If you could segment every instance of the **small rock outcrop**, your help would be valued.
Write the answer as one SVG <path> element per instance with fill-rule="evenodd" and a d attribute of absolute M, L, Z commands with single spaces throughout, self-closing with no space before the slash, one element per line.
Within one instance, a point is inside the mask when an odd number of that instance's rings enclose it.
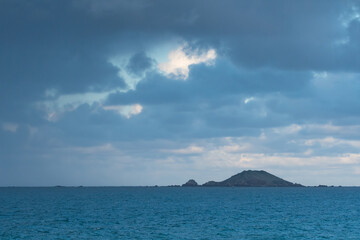
<path fill-rule="evenodd" d="M 186 182 L 186 183 L 181 186 L 183 187 L 194 187 L 198 186 L 197 182 L 195 180 L 191 179 L 190 180 Z"/>

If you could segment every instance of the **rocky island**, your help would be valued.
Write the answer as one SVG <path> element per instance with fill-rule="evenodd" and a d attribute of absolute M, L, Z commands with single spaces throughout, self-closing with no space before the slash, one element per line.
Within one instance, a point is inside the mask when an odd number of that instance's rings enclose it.
<path fill-rule="evenodd" d="M 193 187 L 198 186 L 198 184 L 195 180 L 191 179 L 189 181 L 182 185 L 182 187 Z"/>
<path fill-rule="evenodd" d="M 303 185 L 295 183 L 290 182 L 280 178 L 265 171 L 261 170 L 248 170 L 237 174 L 225 180 L 220 182 L 210 181 L 203 184 L 202 186 L 207 187 L 303 187 Z M 198 186 L 196 182 L 191 179 L 186 183 L 181 186 Z"/>

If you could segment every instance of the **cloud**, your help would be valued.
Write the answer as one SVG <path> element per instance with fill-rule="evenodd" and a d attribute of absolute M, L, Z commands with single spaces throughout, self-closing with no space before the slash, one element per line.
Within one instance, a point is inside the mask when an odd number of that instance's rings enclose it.
<path fill-rule="evenodd" d="M 36 103 L 36 108 L 45 114 L 44 118 L 49 121 L 54 122 L 58 121 L 66 112 L 74 111 L 80 106 L 84 104 L 92 105 L 95 104 L 102 104 L 106 100 L 109 95 L 118 91 L 124 91 L 121 89 L 116 88 L 110 91 L 100 92 L 88 92 L 84 93 L 72 94 L 56 95 L 53 89 L 47 90 L 45 92 L 46 100 L 43 100 Z"/>
<path fill-rule="evenodd" d="M 0 179 L 1 184 L 84 184 L 178 184 L 194 176 L 203 182 L 214 177 L 222 179 L 245 168 L 265 168 L 302 183 L 310 179 L 319 184 L 322 176 L 329 183 L 340 181 L 349 184 L 360 179 L 353 171 L 358 164 L 360 91 L 359 28 L 358 3 L 327 0 L 313 1 L 205 1 L 141 1 L 40 1 L 30 4 L 6 0 L 0 2 L 0 77 L 1 81 L 0 96 Z"/>
<path fill-rule="evenodd" d="M 103 106 L 102 108 L 107 111 L 113 111 L 119 114 L 124 116 L 129 119 L 130 118 L 135 115 L 137 115 L 141 113 L 143 108 L 140 104 L 135 104 L 133 105 L 121 105 Z"/>
<path fill-rule="evenodd" d="M 246 104 L 250 102 L 255 100 L 255 98 L 253 97 L 248 97 L 250 98 L 246 98 L 244 101 L 245 105 Z"/>
<path fill-rule="evenodd" d="M 2 125 L 2 129 L 5 131 L 12 132 L 12 133 L 16 133 L 19 126 L 18 124 L 14 123 L 3 123 Z"/>
<path fill-rule="evenodd" d="M 145 52 L 138 52 L 131 56 L 123 55 L 119 55 L 112 57 L 107 61 L 117 68 L 118 68 L 118 76 L 126 82 L 126 87 L 118 91 L 125 92 L 129 90 L 134 90 L 139 82 L 145 77 L 147 72 L 153 69 L 156 62 L 155 60 L 147 56 Z"/>
<path fill-rule="evenodd" d="M 198 154 L 203 152 L 205 150 L 201 147 L 195 146 L 190 146 L 186 148 L 177 149 L 167 150 L 163 150 L 166 152 L 178 154 Z"/>
<path fill-rule="evenodd" d="M 126 69 L 131 73 L 137 75 L 141 74 L 146 70 L 152 67 L 154 61 L 143 52 L 141 52 L 134 54 L 129 60 L 128 65 L 127 63 Z"/>
<path fill-rule="evenodd" d="M 317 144 L 319 144 L 323 147 L 330 148 L 332 148 L 338 145 L 346 146 L 346 145 L 351 147 L 358 148 L 360 147 L 360 140 L 347 140 L 339 139 L 332 137 L 324 137 L 326 138 L 316 139 L 312 139 L 306 140 L 304 144 L 308 146 L 313 146 Z"/>

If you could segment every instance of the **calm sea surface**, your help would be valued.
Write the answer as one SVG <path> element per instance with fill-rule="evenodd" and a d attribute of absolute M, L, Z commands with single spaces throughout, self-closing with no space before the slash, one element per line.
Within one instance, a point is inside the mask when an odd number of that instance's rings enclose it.
<path fill-rule="evenodd" d="M 141 239 L 360 239 L 360 188 L 174 188 L 162 187 L 156 188 L 136 187 L 132 188 L 122 187 L 84 188 L 0 188 L 0 239 Z"/>

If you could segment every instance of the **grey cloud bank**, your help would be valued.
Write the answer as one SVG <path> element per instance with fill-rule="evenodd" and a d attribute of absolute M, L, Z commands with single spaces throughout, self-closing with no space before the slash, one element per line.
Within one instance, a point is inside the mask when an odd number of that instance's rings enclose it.
<path fill-rule="evenodd" d="M 209 179 L 220 179 L 245 169 L 264 169 L 291 181 L 306 184 L 358 185 L 360 178 L 360 61 L 360 7 L 360 1 L 201 1 L 0 1 L 0 185 L 147 185 L 178 184 L 195 177 L 200 182 Z"/>

